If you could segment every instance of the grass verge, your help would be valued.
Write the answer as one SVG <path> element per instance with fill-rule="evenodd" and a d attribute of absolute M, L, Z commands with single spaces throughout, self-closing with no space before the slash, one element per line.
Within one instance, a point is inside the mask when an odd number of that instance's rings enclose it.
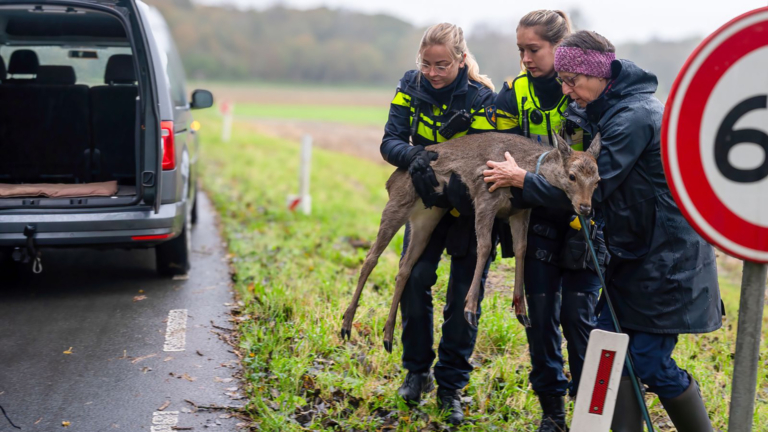
<path fill-rule="evenodd" d="M 236 289 L 244 302 L 246 319 L 240 324 L 245 372 L 250 399 L 249 410 L 260 430 L 279 431 L 308 430 L 404 431 L 446 430 L 432 394 L 416 409 L 408 409 L 394 396 L 404 374 L 400 369 L 401 346 L 398 338 L 391 356 L 382 349 L 382 335 L 392 291 L 403 235 L 396 236 L 371 277 L 363 296 L 350 343 L 338 338 L 342 314 L 351 297 L 358 271 L 366 252 L 364 245 L 375 237 L 381 210 L 387 198 L 383 185 L 392 169 L 345 155 L 314 149 L 311 179 L 314 214 L 307 216 L 286 211 L 286 195 L 296 192 L 299 144 L 255 135 L 243 123 L 236 123 L 231 143 L 220 143 L 219 117 L 209 111 L 199 117 L 202 123 L 204 184 L 220 214 L 224 235 L 230 251 Z M 529 387 L 527 376 L 530 369 L 525 334 L 510 312 L 509 288 L 513 277 L 514 260 L 497 261 L 492 268 L 492 285 L 484 301 L 471 382 L 463 393 L 468 421 L 457 430 L 534 431 L 540 414 L 535 394 Z M 735 274 L 721 275 L 721 288 L 728 315 L 722 329 L 707 335 L 681 335 L 675 357 L 681 367 L 688 369 L 698 380 L 716 429 L 726 430 L 739 292 Z M 755 425 L 768 424 L 765 358 L 768 348 L 762 344 Z M 440 338 L 440 305 L 444 303 L 447 271 L 444 259 L 434 291 L 436 310 L 435 340 Z M 673 430 L 656 397 L 647 396 L 657 430 Z"/>

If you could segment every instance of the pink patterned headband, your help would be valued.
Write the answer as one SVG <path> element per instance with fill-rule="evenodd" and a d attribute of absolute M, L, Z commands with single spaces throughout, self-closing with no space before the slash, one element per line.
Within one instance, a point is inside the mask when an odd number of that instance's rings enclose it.
<path fill-rule="evenodd" d="M 611 78 L 611 62 L 616 59 L 615 53 L 606 52 L 602 52 L 574 47 L 557 47 L 555 54 L 555 60 L 554 67 L 557 72 L 563 72 L 587 75 L 596 77 L 607 78 Z"/>

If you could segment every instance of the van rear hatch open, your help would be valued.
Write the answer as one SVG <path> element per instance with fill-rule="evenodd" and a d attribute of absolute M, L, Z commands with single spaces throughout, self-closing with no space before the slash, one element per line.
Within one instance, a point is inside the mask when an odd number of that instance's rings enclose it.
<path fill-rule="evenodd" d="M 26 209 L 32 211 L 57 208 L 109 207 L 135 205 L 159 207 L 162 154 L 162 134 L 157 109 L 154 72 L 149 48 L 151 43 L 133 0 L 45 1 L 38 2 L 3 3 L 0 7 L 0 186 L 0 209 Z"/>

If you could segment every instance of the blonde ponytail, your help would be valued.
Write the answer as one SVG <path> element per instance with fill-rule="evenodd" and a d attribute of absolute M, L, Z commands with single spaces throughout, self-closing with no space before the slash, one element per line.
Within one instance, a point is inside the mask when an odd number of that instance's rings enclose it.
<path fill-rule="evenodd" d="M 424 50 L 431 46 L 438 45 L 443 45 L 452 52 L 456 61 L 461 61 L 465 53 L 466 56 L 463 60 L 466 65 L 469 79 L 478 82 L 492 90 L 496 89 L 488 75 L 480 75 L 479 66 L 473 54 L 469 51 L 461 28 L 453 24 L 443 23 L 431 26 L 427 29 L 424 34 L 421 41 L 417 57 L 417 63 L 421 63 L 421 57 Z"/>

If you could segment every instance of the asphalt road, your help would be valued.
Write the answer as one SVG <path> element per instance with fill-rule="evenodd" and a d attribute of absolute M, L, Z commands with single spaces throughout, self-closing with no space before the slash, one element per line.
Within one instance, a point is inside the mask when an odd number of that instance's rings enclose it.
<path fill-rule="evenodd" d="M 13 422 L 25 431 L 57 431 L 97 432 L 112 431 L 237 431 L 242 420 L 229 416 L 231 411 L 196 409 L 188 400 L 200 406 L 242 406 L 244 402 L 238 378 L 239 363 L 231 348 L 216 333 L 228 333 L 216 327 L 233 327 L 228 321 L 233 302 L 225 256 L 210 204 L 201 193 L 199 221 L 193 230 L 193 267 L 188 280 L 161 279 L 154 271 L 154 250 L 121 251 L 63 250 L 43 251 L 43 274 L 35 275 L 26 267 L 0 275 L 0 404 Z M 16 430 L 0 415 L 0 431 Z"/>

